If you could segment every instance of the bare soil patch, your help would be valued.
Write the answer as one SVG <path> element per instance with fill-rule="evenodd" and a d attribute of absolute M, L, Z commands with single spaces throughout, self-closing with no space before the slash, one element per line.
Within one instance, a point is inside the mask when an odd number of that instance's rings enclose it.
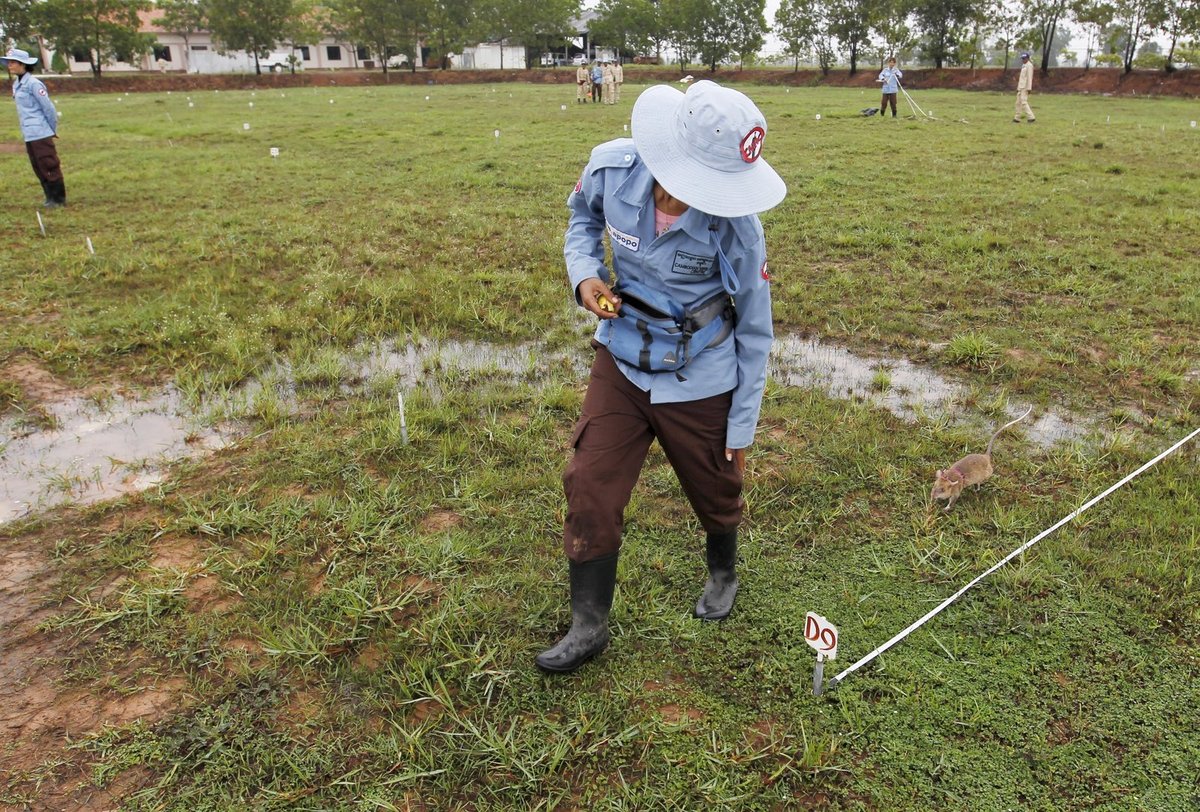
<path fill-rule="evenodd" d="M 82 393 L 61 381 L 55 376 L 35 363 L 26 359 L 17 359 L 0 368 L 0 376 L 9 379 L 20 387 L 27 400 L 34 403 L 43 403 L 58 402 L 81 397 Z"/>
<path fill-rule="evenodd" d="M 463 517 L 451 511 L 443 510 L 438 510 L 432 512 L 423 518 L 419 525 L 419 531 L 424 534 L 437 534 L 460 526 L 464 523 Z"/>
<path fill-rule="evenodd" d="M 183 704 L 185 681 L 179 677 L 138 682 L 140 672 L 153 672 L 155 663 L 143 652 L 131 652 L 121 666 L 108 674 L 107 685 L 122 685 L 121 692 L 109 687 L 71 684 L 64 665 L 64 653 L 90 642 L 74 640 L 64 633 L 41 630 L 39 624 L 60 610 L 47 599 L 58 579 L 43 549 L 51 547 L 51 539 L 38 537 L 7 542 L 0 563 L 0 673 L 0 740 L 4 743 L 0 753 L 0 788 L 26 795 L 32 775 L 44 772 L 35 792 L 40 809 L 112 809 L 112 795 L 87 784 L 87 756 L 67 750 L 69 745 L 108 726 L 121 726 L 140 720 L 154 723 Z M 46 773 L 46 764 L 55 763 Z"/>

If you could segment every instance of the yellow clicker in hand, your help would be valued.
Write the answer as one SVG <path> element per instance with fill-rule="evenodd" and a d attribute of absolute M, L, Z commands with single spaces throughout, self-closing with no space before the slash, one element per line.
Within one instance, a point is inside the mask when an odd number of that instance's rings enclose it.
<path fill-rule="evenodd" d="M 599 308 L 603 311 L 611 313 L 615 313 L 616 309 L 610 300 L 603 294 L 597 294 L 596 299 Z"/>

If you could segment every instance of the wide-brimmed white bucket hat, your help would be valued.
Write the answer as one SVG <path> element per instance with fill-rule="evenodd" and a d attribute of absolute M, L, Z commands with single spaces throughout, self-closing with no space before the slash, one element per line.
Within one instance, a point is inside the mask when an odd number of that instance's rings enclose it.
<path fill-rule="evenodd" d="M 689 86 L 685 94 L 668 85 L 653 86 L 640 94 L 632 110 L 632 134 L 637 151 L 656 180 L 671 196 L 707 214 L 724 217 L 737 217 L 766 211 L 782 201 L 787 191 L 785 183 L 762 156 L 767 130 L 765 118 L 747 95 L 704 79 Z"/>
<path fill-rule="evenodd" d="M 22 63 L 26 65 L 33 65 L 38 61 L 38 57 L 33 57 L 25 50 L 14 48 L 10 48 L 0 60 L 7 61 L 14 61 Z"/>

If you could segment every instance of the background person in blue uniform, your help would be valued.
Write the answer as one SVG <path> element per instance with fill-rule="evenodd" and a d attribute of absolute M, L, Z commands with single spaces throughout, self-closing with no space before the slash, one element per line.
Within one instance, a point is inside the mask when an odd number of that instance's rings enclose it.
<path fill-rule="evenodd" d="M 45 85 L 30 73 L 31 66 L 38 61 L 26 51 L 12 48 L 2 58 L 12 79 L 12 93 L 30 161 L 45 193 L 44 207 L 53 208 L 66 205 L 65 183 L 55 145 L 57 126 L 57 112 L 48 95 Z"/>
<path fill-rule="evenodd" d="M 876 81 L 883 83 L 880 116 L 884 116 L 890 102 L 892 117 L 897 117 L 897 97 L 899 82 L 903 75 L 901 71 L 896 67 L 896 59 L 892 57 L 887 60 L 887 65 L 881 72 Z"/>
<path fill-rule="evenodd" d="M 549 672 L 570 672 L 605 648 L 626 506 L 652 440 L 658 439 L 707 535 L 706 549 L 709 577 L 694 614 L 714 621 L 729 615 L 737 589 L 735 562 L 746 448 L 753 444 L 773 335 L 764 235 L 757 214 L 780 203 L 787 186 L 761 156 L 766 134 L 766 119 L 745 94 L 702 80 L 683 93 L 665 84 L 643 91 L 632 110 L 632 137 L 598 145 L 568 201 L 570 216 L 564 251 L 569 278 L 577 302 L 600 319 L 593 341 L 595 356 L 583 409 L 572 439 L 574 454 L 563 475 L 567 504 L 563 542 L 569 565 L 572 625 L 561 641 L 536 657 L 537 666 Z M 635 316 L 633 292 L 640 284 L 685 305 L 711 301 L 723 302 L 729 329 L 684 354 L 692 357 L 679 369 L 655 370 L 650 359 L 626 348 L 637 340 L 646 320 Z M 602 236 L 608 232 L 617 284 L 611 287 Z"/>

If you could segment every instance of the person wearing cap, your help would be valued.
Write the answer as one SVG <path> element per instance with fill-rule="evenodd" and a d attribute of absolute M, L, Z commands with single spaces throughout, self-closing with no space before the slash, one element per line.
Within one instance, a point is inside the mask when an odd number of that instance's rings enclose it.
<path fill-rule="evenodd" d="M 632 136 L 598 145 L 568 199 L 570 214 L 563 252 L 575 302 L 600 319 L 592 343 L 595 353 L 581 415 L 572 434 L 573 455 L 562 476 L 567 503 L 562 539 L 568 562 L 572 623 L 564 638 L 536 657 L 536 665 L 547 672 L 570 672 L 604 649 L 609 641 L 608 619 L 615 585 L 625 510 L 651 443 L 657 438 L 706 534 L 708 578 L 693 614 L 701 619 L 720 620 L 730 613 L 738 587 L 735 569 L 746 450 L 754 441 L 773 336 L 764 233 L 757 214 L 779 204 L 787 193 L 785 183 L 762 156 L 767 130 L 766 120 L 748 96 L 705 79 L 690 86 L 685 93 L 662 84 L 641 93 L 632 111 Z M 661 357 L 664 371 L 650 348 L 656 340 L 634 291 L 680 304 L 689 314 L 683 333 L 715 324 L 721 330 L 698 347 L 681 342 L 681 359 L 672 351 Z M 616 282 L 611 286 L 602 236 L 608 234 Z"/>
<path fill-rule="evenodd" d="M 897 68 L 895 57 L 890 57 L 887 62 L 887 66 L 882 70 L 876 81 L 882 82 L 882 98 L 880 110 L 880 117 L 885 116 L 890 101 L 891 110 L 893 118 L 897 117 L 897 104 L 896 99 L 900 80 L 903 76 L 902 71 Z"/>
<path fill-rule="evenodd" d="M 602 99 L 605 104 L 615 104 L 615 73 L 612 62 L 604 62 L 602 68 L 603 84 L 602 95 Z"/>
<path fill-rule="evenodd" d="M 1028 123 L 1033 123 L 1037 120 L 1028 102 L 1028 94 L 1032 90 L 1033 74 L 1033 66 L 1030 60 L 1030 52 L 1022 52 L 1020 56 L 1022 63 L 1019 75 L 1017 90 L 1017 95 L 1013 123 L 1020 123 L 1022 114 L 1026 116 Z"/>
<path fill-rule="evenodd" d="M 576 75 L 577 83 L 577 103 L 587 103 L 591 90 L 591 73 L 586 64 L 580 64 L 577 69 Z"/>
<path fill-rule="evenodd" d="M 42 81 L 32 75 L 31 70 L 37 59 L 24 50 L 11 48 L 1 57 L 12 79 L 12 92 L 29 159 L 45 193 L 44 207 L 53 208 L 67 205 L 65 183 L 55 145 L 57 134 L 57 112 Z"/>

